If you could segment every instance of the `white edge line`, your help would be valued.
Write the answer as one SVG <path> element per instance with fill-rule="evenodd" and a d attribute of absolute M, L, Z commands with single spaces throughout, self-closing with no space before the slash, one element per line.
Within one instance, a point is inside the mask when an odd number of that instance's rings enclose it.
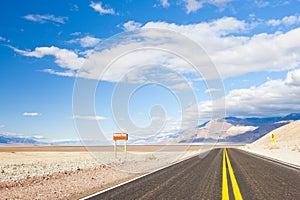
<path fill-rule="evenodd" d="M 209 149 L 207 150 L 202 150 L 202 152 L 192 155 L 187 157 L 182 160 L 180 160 L 174 163 L 172 163 L 166 166 L 164 166 L 155 170 L 142 175 L 129 180 L 116 185 L 100 191 L 92 194 L 88 196 L 79 199 L 82 200 L 86 200 L 95 196 L 99 195 L 108 191 L 127 184 L 136 180 L 144 177 L 157 172 L 164 169 L 177 164 L 185 161 L 193 157 L 195 157 L 205 153 L 207 153 L 207 151 L 211 151 L 213 149 Z"/>
<path fill-rule="evenodd" d="M 284 165 L 294 168 L 298 169 L 299 171 L 300 167 L 300 166 L 296 164 L 294 164 L 287 162 L 274 158 L 263 155 L 256 153 L 248 151 L 243 149 L 238 149 L 241 150 L 249 154 L 252 154 L 258 157 L 271 161 Z"/>

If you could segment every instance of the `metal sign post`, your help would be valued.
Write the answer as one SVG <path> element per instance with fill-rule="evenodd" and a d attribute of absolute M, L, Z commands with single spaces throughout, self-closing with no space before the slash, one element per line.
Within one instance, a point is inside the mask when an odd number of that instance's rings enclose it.
<path fill-rule="evenodd" d="M 113 133 L 114 147 L 114 157 L 117 158 L 117 140 L 124 140 L 124 156 L 126 159 L 127 155 L 127 146 L 128 134 L 126 133 L 120 132 L 122 133 Z"/>
<path fill-rule="evenodd" d="M 117 156 L 117 152 L 116 151 L 117 143 L 115 139 L 114 141 L 114 156 L 116 159 Z"/>
<path fill-rule="evenodd" d="M 124 140 L 124 157 L 127 158 L 127 143 L 126 145 L 127 141 L 128 140 Z"/>

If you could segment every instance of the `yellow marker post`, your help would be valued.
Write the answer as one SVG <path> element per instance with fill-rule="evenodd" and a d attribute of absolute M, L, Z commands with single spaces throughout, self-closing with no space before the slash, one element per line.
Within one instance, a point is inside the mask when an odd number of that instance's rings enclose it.
<path fill-rule="evenodd" d="M 272 140 L 272 143 L 275 143 L 276 141 L 276 134 L 272 133 L 274 134 L 270 134 L 272 135 L 270 136 Z"/>

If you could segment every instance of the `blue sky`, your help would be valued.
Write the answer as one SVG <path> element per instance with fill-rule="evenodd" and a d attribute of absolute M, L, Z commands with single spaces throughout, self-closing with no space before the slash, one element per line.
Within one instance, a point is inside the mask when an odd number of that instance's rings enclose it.
<path fill-rule="evenodd" d="M 158 0 L 140 1 L 136 0 L 116 1 L 32 1 L 11 0 L 6 2 L 1 1 L 0 24 L 0 63 L 2 71 L 0 78 L 1 99 L 0 104 L 0 134 L 17 135 L 40 138 L 46 141 L 65 140 L 83 138 L 92 139 L 93 137 L 76 130 L 78 124 L 93 133 L 98 131 L 92 127 L 97 124 L 105 136 L 109 137 L 113 131 L 123 130 L 136 133 L 135 137 L 152 134 L 158 131 L 166 133 L 185 128 L 210 119 L 213 111 L 219 111 L 220 107 L 211 105 L 214 101 L 225 100 L 226 115 L 245 117 L 254 116 L 278 116 L 300 111 L 300 85 L 300 0 L 275 1 L 257 0 L 253 1 L 225 0 Z M 131 49 L 129 38 L 143 35 L 145 30 L 153 28 L 170 31 L 194 42 L 205 51 L 219 75 L 219 80 L 224 84 L 224 88 L 214 88 L 207 84 L 208 78 L 192 70 L 192 67 L 175 56 L 153 50 L 145 50 L 120 58 L 103 77 L 99 79 L 99 71 L 102 66 L 92 66 L 87 64 L 92 55 L 99 57 L 98 64 L 105 58 L 111 61 L 117 57 L 120 45 Z M 95 91 L 93 111 L 74 110 L 74 84 L 82 79 L 92 86 L 86 90 Z M 134 93 L 126 100 L 112 100 L 117 87 L 121 88 L 117 97 L 126 96 L 126 90 Z M 123 120 L 123 114 L 115 110 L 126 108 L 130 118 Z M 190 51 L 190 56 L 197 56 L 197 52 Z M 166 46 L 172 46 L 166 41 L 160 41 Z M 148 41 L 147 45 L 156 45 Z M 156 60 L 155 64 L 148 60 Z M 217 95 L 218 90 L 223 90 Z"/>

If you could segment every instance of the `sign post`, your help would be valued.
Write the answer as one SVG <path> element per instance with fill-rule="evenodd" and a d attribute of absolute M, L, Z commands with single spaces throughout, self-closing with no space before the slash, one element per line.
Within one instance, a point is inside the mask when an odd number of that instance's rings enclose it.
<path fill-rule="evenodd" d="M 127 146 L 128 134 L 126 133 L 120 132 L 122 133 L 113 133 L 114 147 L 114 155 L 116 159 L 117 157 L 117 140 L 124 140 L 124 155 L 125 159 L 127 156 Z"/>
<path fill-rule="evenodd" d="M 124 140 L 124 157 L 127 158 L 127 140 Z"/>
<path fill-rule="evenodd" d="M 114 156 L 116 159 L 117 156 L 116 147 L 117 143 L 116 145 L 116 140 L 114 140 Z"/>

